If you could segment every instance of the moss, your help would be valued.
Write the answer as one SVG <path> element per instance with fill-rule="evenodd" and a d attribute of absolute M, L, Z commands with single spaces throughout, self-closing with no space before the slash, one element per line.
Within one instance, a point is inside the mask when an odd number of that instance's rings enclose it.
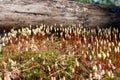
<path fill-rule="evenodd" d="M 94 76 L 95 70 L 92 68 L 96 65 L 98 73 L 102 73 L 99 71 L 105 70 L 105 74 L 101 75 L 104 76 L 103 80 L 111 79 L 108 75 L 106 71 L 110 71 L 111 70 L 115 77 L 113 79 L 117 77 L 115 76 L 119 76 L 119 70 L 115 71 L 114 70 L 110 65 L 112 64 L 113 66 L 117 67 L 116 62 L 116 58 L 115 60 L 116 53 L 114 49 L 119 46 L 114 44 L 119 43 L 119 39 L 120 38 L 116 39 L 117 43 L 112 41 L 103 35 L 106 34 L 110 31 L 106 32 L 102 29 L 103 31 L 98 33 L 102 35 L 97 35 L 96 31 L 95 33 L 88 30 L 88 29 L 77 27 L 63 28 L 61 28 L 61 32 L 65 33 L 61 36 L 57 36 L 56 34 L 58 33 L 57 30 L 52 33 L 51 32 L 48 28 L 49 27 L 45 27 L 42 31 L 43 32 L 36 32 L 39 30 L 35 29 L 35 34 L 29 35 L 26 28 L 26 32 L 19 33 L 19 36 L 15 38 L 11 39 L 15 43 L 5 43 L 8 45 L 2 48 L 2 53 L 0 53 L 0 69 L 4 70 L 4 66 L 3 62 L 7 63 L 6 64 L 6 70 L 10 72 L 12 72 L 12 67 L 14 67 L 20 70 L 20 74 L 19 75 L 22 80 L 36 80 L 40 79 L 45 80 L 50 80 L 54 78 L 58 79 L 57 80 L 64 79 L 68 80 L 72 79 L 74 80 L 89 79 L 89 71 L 92 75 L 93 78 Z M 70 28 L 72 30 L 71 35 L 67 33 L 70 32 Z M 25 35 L 24 37 L 22 33 L 27 33 L 26 37 Z M 105 59 L 104 60 L 103 55 L 104 54 L 106 55 Z M 106 44 L 104 43 L 101 41 L 106 41 Z M 107 52 L 111 52 L 111 53 L 107 55 Z M 48 33 L 47 34 L 45 29 L 47 29 Z M 112 46 L 107 45 L 112 43 Z M 102 56 L 98 56 L 98 54 L 101 54 Z M 89 37 L 93 35 L 93 38 Z M 94 40 L 92 42 L 90 38 Z M 102 68 L 99 68 L 101 64 Z M 78 31 L 80 33 L 75 33 Z M 68 35 L 65 37 L 66 33 Z M 90 54 L 92 58 L 90 59 Z M 12 64 L 15 62 L 14 66 Z M 44 33 L 44 36 L 41 35 Z M 109 37 L 112 35 L 108 35 Z M 40 28 L 37 29 L 41 29 L 41 26 Z M 116 32 L 116 29 L 115 31 L 112 32 Z M 102 53 L 100 51 L 101 49 Z M 111 62 L 108 61 L 111 60 Z M 8 36 L 11 37 L 13 36 Z M 111 49 L 112 51 L 109 50 Z"/>

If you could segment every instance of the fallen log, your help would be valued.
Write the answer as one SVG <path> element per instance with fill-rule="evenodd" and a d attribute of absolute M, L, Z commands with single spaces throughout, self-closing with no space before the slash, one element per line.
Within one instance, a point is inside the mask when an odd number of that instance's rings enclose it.
<path fill-rule="evenodd" d="M 3 0 L 5 1 L 0 1 L 0 31 L 4 31 L 2 30 L 4 29 L 8 30 L 13 27 L 17 28 L 31 25 L 36 26 L 34 25 L 39 25 L 42 23 L 50 25 L 56 24 L 58 25 L 63 24 L 64 26 L 76 24 L 74 25 L 80 25 L 86 27 L 94 27 L 99 26 L 103 27 L 112 26 L 116 26 L 120 25 L 120 8 L 115 6 L 107 6 L 95 4 L 79 3 L 79 2 L 64 0 L 11 0 Z"/>

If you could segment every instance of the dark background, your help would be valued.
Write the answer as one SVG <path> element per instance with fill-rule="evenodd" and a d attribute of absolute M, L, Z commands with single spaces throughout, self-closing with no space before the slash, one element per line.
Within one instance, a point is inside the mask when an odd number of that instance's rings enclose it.
<path fill-rule="evenodd" d="M 76 1 L 82 2 L 91 3 L 98 4 L 109 5 L 113 5 L 120 6 L 120 0 L 73 0 Z"/>

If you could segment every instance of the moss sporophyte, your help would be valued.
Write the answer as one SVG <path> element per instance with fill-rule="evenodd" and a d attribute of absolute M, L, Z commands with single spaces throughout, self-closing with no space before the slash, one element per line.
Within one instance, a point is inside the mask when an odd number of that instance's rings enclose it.
<path fill-rule="evenodd" d="M 30 24 L 30 27 L 22 28 L 17 30 L 13 29 L 9 32 L 3 34 L 2 41 L 2 43 L 0 47 L 0 59 L 0 77 L 4 78 L 8 77 L 13 80 L 19 79 L 26 80 L 40 79 L 41 80 L 81 80 L 85 79 L 94 80 L 92 79 L 103 80 L 105 79 L 110 80 L 115 80 L 118 76 L 119 78 L 120 60 L 120 38 L 118 29 L 116 28 L 110 29 L 112 28 L 99 28 L 95 29 L 85 28 L 81 26 L 66 26 L 62 25 L 58 26 L 41 24 L 40 26 L 32 27 Z"/>

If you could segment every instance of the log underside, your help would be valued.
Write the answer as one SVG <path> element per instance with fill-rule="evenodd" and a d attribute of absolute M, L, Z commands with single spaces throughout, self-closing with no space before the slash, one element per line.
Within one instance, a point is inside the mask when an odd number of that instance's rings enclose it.
<path fill-rule="evenodd" d="M 58 0 L 22 0 L 6 1 L 6 0 L 0 2 L 0 31 L 4 31 L 2 30 L 4 29 L 8 30 L 14 26 L 16 28 L 23 27 L 31 25 L 36 26 L 34 25 L 39 25 L 42 23 L 49 25 L 57 24 L 58 25 L 62 24 L 65 26 L 75 24 L 75 25 L 79 25 L 79 24 L 85 27 L 94 27 L 99 26 L 103 27 L 112 26 L 118 26 L 120 23 L 120 10 L 118 7 L 112 6 L 103 6 L 91 4 L 80 3 L 72 1 L 62 0 L 56 1 Z"/>

